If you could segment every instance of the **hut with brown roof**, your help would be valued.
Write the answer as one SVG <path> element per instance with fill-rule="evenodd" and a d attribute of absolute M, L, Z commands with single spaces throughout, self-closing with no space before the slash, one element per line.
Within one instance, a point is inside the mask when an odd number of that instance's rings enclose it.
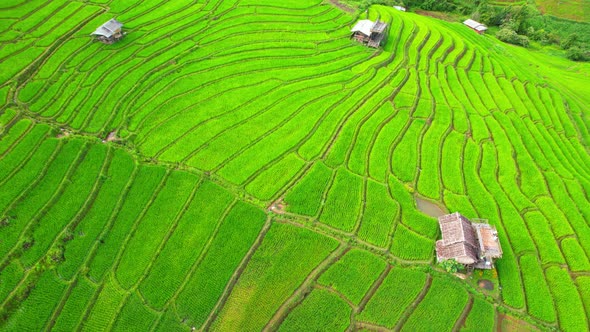
<path fill-rule="evenodd" d="M 483 220 L 478 223 L 474 223 L 457 212 L 452 214 L 442 216 L 438 218 L 440 228 L 442 235 L 442 239 L 436 242 L 437 259 L 439 262 L 450 259 L 455 259 L 457 262 L 470 267 L 481 269 L 493 269 L 493 260 L 502 256 L 502 252 L 496 229 Z"/>

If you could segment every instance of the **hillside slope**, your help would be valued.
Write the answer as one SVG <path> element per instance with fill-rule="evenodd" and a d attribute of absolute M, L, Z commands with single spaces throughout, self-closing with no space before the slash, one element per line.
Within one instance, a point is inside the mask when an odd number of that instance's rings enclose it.
<path fill-rule="evenodd" d="M 533 53 L 480 36 L 463 26 L 374 5 L 368 14 L 392 24 L 384 50 L 370 50 L 348 39 L 354 17 L 320 0 L 213 0 L 129 3 L 118 1 L 71 2 L 19 1 L 0 8 L 2 22 L 0 60 L 0 278 L 1 328 L 8 330 L 174 330 L 207 329 L 227 331 L 383 329 L 426 330 L 492 330 L 508 313 L 544 329 L 587 330 L 590 311 L 590 170 L 589 66 Z M 415 194 L 472 218 L 484 218 L 497 227 L 505 255 L 497 263 L 497 275 L 485 275 L 501 288 L 488 293 L 435 268 L 434 241 L 440 236 L 436 220 L 417 210 Z M 109 46 L 91 41 L 87 34 L 114 16 L 125 24 L 128 34 L 121 42 Z"/>
<path fill-rule="evenodd" d="M 590 1 L 586 0 L 561 1 L 553 0 L 536 0 L 535 2 L 540 10 L 545 13 L 558 17 L 580 21 L 590 22 Z"/>

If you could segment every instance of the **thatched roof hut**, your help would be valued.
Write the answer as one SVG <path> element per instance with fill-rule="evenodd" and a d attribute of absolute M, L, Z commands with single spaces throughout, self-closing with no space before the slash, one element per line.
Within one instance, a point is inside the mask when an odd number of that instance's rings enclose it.
<path fill-rule="evenodd" d="M 442 235 L 442 239 L 436 242 L 436 249 L 438 262 L 450 259 L 454 259 L 459 263 L 477 268 L 489 269 L 493 267 L 493 259 L 498 258 L 502 256 L 502 250 L 497 235 L 496 229 L 492 226 L 484 222 L 480 223 L 474 223 L 457 212 L 452 214 L 441 216 L 438 220 Z"/>

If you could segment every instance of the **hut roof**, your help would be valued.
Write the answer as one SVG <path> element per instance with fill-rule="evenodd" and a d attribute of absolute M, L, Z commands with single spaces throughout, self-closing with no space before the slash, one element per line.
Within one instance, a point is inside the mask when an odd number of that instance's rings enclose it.
<path fill-rule="evenodd" d="M 490 258 L 497 258 L 502 256 L 502 251 L 497 234 L 496 229 L 492 226 L 488 224 L 484 223 L 474 223 L 473 226 L 476 232 L 477 236 L 479 240 L 480 248 L 481 255 Z"/>
<path fill-rule="evenodd" d="M 371 36 L 371 29 L 375 23 L 370 20 L 360 20 L 351 30 L 351 32 L 360 32 L 367 36 Z"/>
<path fill-rule="evenodd" d="M 437 257 L 439 261 L 450 259 L 456 259 L 459 263 L 466 264 L 475 264 L 478 260 L 478 250 L 472 246 L 468 245 L 464 242 L 459 242 L 448 245 L 444 245 L 443 240 L 438 240 L 436 243 L 436 247 Z"/>
<path fill-rule="evenodd" d="M 370 32 L 378 33 L 380 34 L 384 32 L 387 26 L 387 24 L 386 23 L 379 20 L 377 20 L 371 28 Z"/>
<path fill-rule="evenodd" d="M 445 215 L 438 218 L 440 228 L 442 235 L 442 239 L 436 242 L 436 250 L 438 260 L 455 259 L 460 263 L 468 265 L 477 263 L 476 267 L 483 268 L 491 268 L 491 263 L 493 258 L 497 258 L 502 256 L 502 251 L 497 234 L 496 229 L 485 221 L 480 223 L 474 223 L 457 212 L 456 213 Z"/>
<path fill-rule="evenodd" d="M 98 35 L 103 36 L 108 38 L 112 36 L 120 31 L 123 25 L 122 23 L 113 18 L 102 25 L 93 32 L 92 35 Z"/>
<path fill-rule="evenodd" d="M 478 248 L 479 246 L 476 235 L 471 223 L 468 219 L 456 212 L 456 213 L 451 214 L 439 217 L 439 224 L 441 231 L 444 245 L 448 245 L 460 242 L 464 242 L 474 248 Z"/>
<path fill-rule="evenodd" d="M 471 19 L 468 19 L 464 21 L 463 24 L 479 32 L 484 31 L 488 29 L 484 24 L 478 22 Z"/>

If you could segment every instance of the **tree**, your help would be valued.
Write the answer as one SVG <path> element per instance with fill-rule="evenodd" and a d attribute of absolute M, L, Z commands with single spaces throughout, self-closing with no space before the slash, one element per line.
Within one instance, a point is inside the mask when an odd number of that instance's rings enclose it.
<path fill-rule="evenodd" d="M 588 52 L 577 46 L 573 46 L 568 49 L 566 53 L 566 57 L 571 60 L 576 61 L 588 61 L 590 58 L 590 54 L 589 56 Z"/>
<path fill-rule="evenodd" d="M 508 10 L 502 8 L 490 5 L 486 3 L 482 3 L 477 7 L 476 11 L 473 15 L 473 18 L 477 16 L 479 21 L 484 23 L 490 26 L 500 26 L 504 20 Z"/>
<path fill-rule="evenodd" d="M 505 27 L 501 29 L 496 33 L 496 37 L 501 41 L 525 47 L 529 47 L 530 42 L 527 36 L 517 34 L 514 30 Z"/>
<path fill-rule="evenodd" d="M 502 20 L 501 27 L 510 29 L 520 34 L 525 34 L 530 24 L 531 19 L 537 17 L 541 14 L 537 9 L 532 6 L 528 5 L 522 6 L 511 6 L 506 8 Z"/>
<path fill-rule="evenodd" d="M 578 34 L 574 32 L 567 36 L 561 43 L 561 48 L 565 50 L 572 48 L 577 42 L 579 39 L 579 38 Z"/>
<path fill-rule="evenodd" d="M 463 266 L 454 259 L 449 259 L 441 262 L 440 265 L 443 269 L 449 273 L 455 273 L 459 271 Z"/>

